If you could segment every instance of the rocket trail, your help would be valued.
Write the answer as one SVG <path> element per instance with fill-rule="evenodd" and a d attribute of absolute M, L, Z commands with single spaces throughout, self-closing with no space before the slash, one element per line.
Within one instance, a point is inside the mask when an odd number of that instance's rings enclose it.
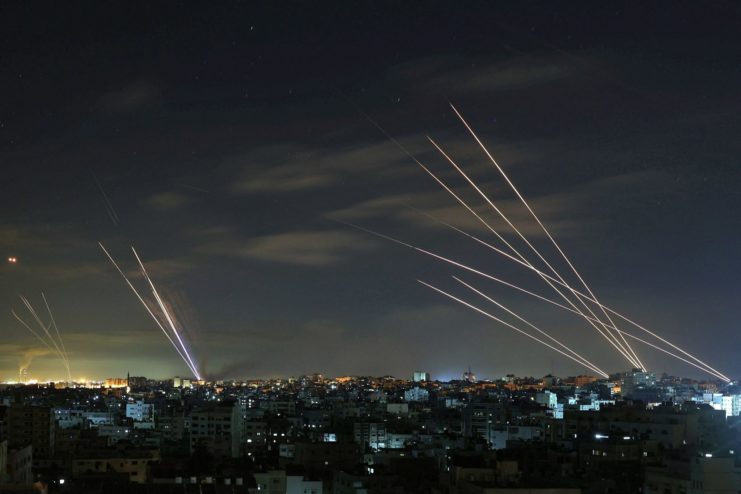
<path fill-rule="evenodd" d="M 195 370 L 190 367 L 190 364 L 168 332 L 133 285 L 129 280 L 115 261 L 102 244 L 99 242 L 98 244 L 116 269 L 123 278 L 129 287 L 144 307 L 155 323 L 163 333 L 186 365 L 195 375 L 199 374 Z"/>
<path fill-rule="evenodd" d="M 43 292 L 42 291 L 41 295 L 48 312 L 52 324 L 54 328 L 66 359 L 68 363 L 69 361 L 68 354 L 59 330 L 56 324 L 55 319 L 53 315 L 47 300 Z"/>
<path fill-rule="evenodd" d="M 595 301 L 597 299 L 588 285 L 579 273 L 568 257 L 530 206 L 522 195 L 509 178 L 500 165 L 499 165 L 475 132 L 454 105 L 450 104 L 451 107 L 471 135 L 476 141 L 492 163 L 502 176 L 547 236 L 553 245 L 560 254 L 587 291 Z M 623 341 L 637 361 L 640 363 L 640 359 L 627 342 L 621 335 Z M 602 310 L 605 316 L 612 326 L 616 328 L 616 325 L 605 310 Z"/>
<path fill-rule="evenodd" d="M 478 243 L 519 264 L 529 269 L 534 271 L 541 276 L 547 278 L 554 283 L 558 284 L 569 290 L 576 295 L 586 300 L 599 305 L 604 309 L 623 319 L 627 322 L 646 332 L 683 353 L 686 353 L 680 348 L 675 346 L 670 342 L 618 313 L 612 309 L 599 303 L 587 295 L 539 270 L 528 263 L 522 261 L 481 239 L 453 225 L 441 220 L 433 215 L 417 208 L 406 206 L 434 221 L 470 238 Z M 517 289 L 548 302 L 555 303 L 536 294 L 507 283 L 503 283 L 513 288 Z M 555 304 L 560 307 L 583 317 L 585 317 L 581 311 L 575 311 L 559 304 Z M 701 363 L 716 372 L 720 372 L 706 364 L 698 360 Z M 616 327 L 607 325 L 612 329 L 619 331 Z M 686 355 L 694 359 L 696 358 L 688 354 Z"/>
<path fill-rule="evenodd" d="M 709 370 L 667 350 L 660 347 L 642 339 L 630 333 L 618 329 L 624 335 L 634 339 L 655 349 L 665 353 L 686 363 L 697 368 L 718 378 L 730 384 L 731 380 L 722 374 L 711 372 Z"/>
<path fill-rule="evenodd" d="M 701 364 L 701 366 L 689 361 L 678 355 L 642 339 L 632 334 L 617 328 L 611 328 L 617 331 L 621 331 L 625 335 L 670 355 L 722 380 L 728 382 L 732 380 L 712 367 L 680 348 L 657 336 L 657 338 L 663 341 L 683 354 Z M 570 312 L 577 313 L 573 309 L 557 302 L 515 285 L 493 277 L 489 277 L 494 281 L 534 297 L 540 300 Z M 635 326 L 642 329 L 653 335 L 653 333 L 639 326 Z M 606 307 L 607 310 L 612 310 L 610 309 Z"/>
<path fill-rule="evenodd" d="M 201 380 L 200 373 L 197 372 L 197 367 L 193 361 L 184 343 L 181 338 L 174 322 L 166 306 L 162 300 L 146 270 L 137 252 L 132 246 L 131 248 L 145 278 L 148 282 L 152 292 L 173 333 L 176 337 L 180 345 L 183 352 L 187 358 L 191 368 L 194 372 L 197 379 Z"/>
<path fill-rule="evenodd" d="M 466 209 L 470 212 L 483 224 L 491 231 L 521 259 L 520 263 L 539 274 L 544 281 L 570 305 L 584 318 L 587 323 L 591 326 L 613 346 L 622 356 L 626 358 L 630 364 L 637 367 L 637 364 L 622 346 L 615 342 L 614 336 L 607 329 L 601 330 L 593 321 L 597 319 L 593 311 L 582 302 L 595 319 L 588 318 L 587 315 L 577 308 L 575 304 L 551 283 L 547 279 L 553 279 L 549 276 L 545 277 L 543 273 L 536 268 L 516 249 L 510 244 L 497 232 L 462 199 L 457 195 L 439 178 L 422 164 L 418 162 L 419 166 L 427 173 L 450 194 Z M 512 256 L 505 254 L 509 258 L 514 259 Z M 557 283 L 566 285 L 564 283 L 559 282 Z M 504 252 L 494 248 L 499 252 Z"/>
<path fill-rule="evenodd" d="M 624 320 L 639 329 L 654 337 L 690 358 L 712 370 L 725 380 L 730 379 L 717 370 L 655 333 L 619 313 L 607 306 L 600 303 L 594 299 L 570 286 L 559 281 L 542 272 L 537 273 L 548 278 L 552 281 L 568 289 L 579 297 L 601 306 L 605 310 Z M 538 271 L 537 269 L 524 263 L 498 248 L 452 225 L 438 219 L 426 212 L 413 208 L 420 213 L 466 236 L 504 256 L 530 269 Z M 582 316 L 582 312 L 576 312 L 563 305 L 555 304 L 564 309 Z M 522 290 L 527 293 L 538 298 L 544 298 L 533 293 Z M 616 331 L 622 331 L 615 326 L 607 326 Z M 517 286 L 508 285 L 514 288 L 519 289 Z M 546 299 L 545 301 L 555 303 L 555 302 Z M 627 336 L 629 333 L 622 332 Z"/>
<path fill-rule="evenodd" d="M 113 206 L 106 193 L 94 172 L 90 169 L 91 174 L 96 185 L 99 191 L 105 207 L 106 211 L 114 225 L 114 226 L 118 226 L 119 222 L 118 216 Z"/>
<path fill-rule="evenodd" d="M 408 248 L 429 256 L 503 285 L 533 297 L 562 309 L 583 317 L 579 311 L 536 293 L 466 265 L 424 249 L 415 246 L 411 244 L 355 224 L 335 219 L 331 219 L 334 221 Z M 654 336 L 705 367 L 701 369 L 710 374 L 720 378 L 725 381 L 730 381 L 730 379 L 709 365 L 675 345 L 662 338 L 650 331 L 622 316 L 608 307 L 604 308 L 610 311 L 629 322 L 638 328 Z M 613 330 L 620 331 L 618 328 L 612 327 Z"/>
<path fill-rule="evenodd" d="M 594 364 L 575 351 L 536 326 L 497 301 L 493 299 L 457 277 L 453 276 L 452 278 L 467 288 L 500 308 L 537 331 L 549 339 L 563 348 L 582 361 L 582 364 L 594 370 L 603 374 L 606 374 Z"/>
<path fill-rule="evenodd" d="M 509 219 L 478 186 L 460 167 L 433 139 L 428 136 L 428 139 L 437 150 L 474 189 L 481 197 L 507 224 L 520 238 L 530 249 L 548 268 L 555 275 L 564 283 L 566 282 L 559 273 Z M 604 330 L 616 343 L 615 347 L 620 349 L 622 353 L 633 366 L 643 367 L 635 356 L 631 354 L 630 350 L 621 344 L 619 339 L 610 331 L 583 300 L 577 298 L 590 314 L 597 319 Z M 506 245 L 524 260 L 524 256 L 521 254 L 509 244 Z M 563 297 L 559 290 L 544 279 L 549 285 Z"/>
<path fill-rule="evenodd" d="M 378 123 L 353 102 L 348 98 L 345 99 L 367 120 L 387 138 L 435 180 L 450 194 L 493 233 L 506 245 L 521 257 L 527 264 L 527 260 L 515 249 L 496 231 L 446 185 L 439 179 L 423 164 L 413 155 L 395 138 L 389 133 Z M 640 363 L 635 361 L 619 346 L 612 342 L 610 338 L 600 331 L 593 323 L 589 323 L 602 335 L 633 365 Z M 567 299 L 556 288 L 551 286 L 555 290 L 571 304 L 571 301 Z M 403 245 L 414 248 L 413 246 L 399 242 Z M 504 218 L 509 224 L 509 219 Z M 585 320 L 589 320 L 584 314 Z M 392 240 L 390 237 L 383 237 Z M 642 368 L 644 366 L 638 365 Z M 608 333 L 610 332 L 605 328 Z"/>
<path fill-rule="evenodd" d="M 67 369 L 69 366 L 65 355 L 47 327 L 41 320 L 31 303 L 25 297 L 21 296 L 20 298 L 26 306 L 29 311 L 37 322 L 39 326 L 44 332 L 49 340 L 55 348 L 57 353 L 63 361 Z"/>
<path fill-rule="evenodd" d="M 603 377 L 608 378 L 609 376 L 602 371 L 592 368 L 576 358 L 567 353 L 532 335 L 507 322 L 500 319 L 473 305 L 442 290 L 420 280 L 418 282 L 447 297 L 483 315 L 520 333 L 538 342 L 547 347 L 576 362 L 592 371 L 597 372 Z"/>
<path fill-rule="evenodd" d="M 13 309 L 11 313 L 18 322 L 26 329 L 34 335 L 44 346 L 50 350 L 51 354 L 57 357 L 62 363 L 68 376 L 68 380 L 72 381 L 69 360 L 66 354 L 62 351 L 49 330 L 53 324 L 51 321 L 48 326 L 41 321 L 31 303 L 24 296 L 18 296 L 24 304 L 31 315 L 36 321 L 41 328 L 46 337 L 42 336 L 42 334 L 32 329 L 30 325 L 25 322 Z"/>
<path fill-rule="evenodd" d="M 35 331 L 13 310 L 11 310 L 11 313 L 14 317 L 24 327 L 30 332 L 43 344 L 56 356 L 62 358 L 51 345 Z"/>
<path fill-rule="evenodd" d="M 614 310 L 598 302 L 591 290 L 542 222 L 515 186 L 456 108 L 451 104 L 450 106 L 467 129 L 536 221 L 546 234 L 588 292 L 593 294 L 590 297 L 572 288 L 566 283 L 564 285 L 579 297 L 583 298 L 599 305 L 601 310 L 609 312 L 647 333 L 680 352 L 705 367 L 697 367 L 724 380 L 729 379 L 709 365 L 658 335 Z M 362 227 L 335 219 L 335 221 L 426 254 L 499 283 L 543 301 L 574 313 L 582 317 L 586 315 L 543 296 L 503 280 L 412 245 Z M 440 180 L 396 139 L 359 107 L 350 101 L 357 111 L 406 155 L 431 176 L 472 214 L 492 232 L 499 236 L 484 220 Z M 618 332 L 626 345 L 630 347 L 622 336 L 629 334 L 619 330 L 607 313 L 606 319 L 612 323 L 606 326 Z M 604 324 L 600 319 L 594 318 L 592 322 Z M 630 358 L 623 354 L 630 362 Z"/>
<path fill-rule="evenodd" d="M 540 272 L 537 273 L 548 278 L 555 283 L 563 286 L 571 291 L 578 296 L 599 305 L 605 310 L 624 320 L 639 329 L 647 333 L 699 363 L 718 374 L 724 380 L 730 379 L 717 370 L 655 333 L 617 312 L 609 307 L 599 303 L 594 299 L 579 291 L 555 279 L 544 273 Z M 452 225 L 438 219 L 426 212 L 413 208 L 420 213 L 468 237 L 515 262 L 521 264 L 529 269 L 537 270 L 537 269 L 524 263 L 498 248 Z M 575 311 L 557 303 L 560 308 L 573 312 Z M 615 326 L 607 326 L 617 331 L 622 331 Z M 526 292 L 541 299 L 542 297 L 530 292 Z M 623 331 L 624 335 L 633 336 L 629 334 Z M 574 312 L 579 316 L 582 312 Z M 647 341 L 643 343 L 650 345 Z M 643 341 L 633 337 L 639 341 Z M 545 301 L 552 302 L 550 300 Z"/>

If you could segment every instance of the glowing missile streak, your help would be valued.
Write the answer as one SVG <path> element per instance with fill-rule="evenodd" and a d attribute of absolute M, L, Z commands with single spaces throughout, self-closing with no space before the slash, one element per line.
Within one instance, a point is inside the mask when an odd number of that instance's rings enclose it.
<path fill-rule="evenodd" d="M 616 331 L 620 331 L 622 334 L 673 357 L 726 382 L 732 381 L 727 377 L 709 367 L 704 367 L 686 359 L 676 354 L 658 346 L 630 333 L 613 327 Z M 473 287 L 463 282 L 453 275 L 454 279 L 486 299 L 494 303 L 522 321 L 530 325 L 529 323 L 497 302 Z M 573 310 L 557 302 L 547 299 L 546 301 L 563 309 L 574 312 Z M 552 341 L 553 340 L 582 359 L 589 364 L 594 365 L 575 352 L 551 337 Z M 593 370 L 600 371 L 596 366 Z M 543 332 L 547 337 L 547 334 Z M 582 364 L 588 367 L 586 364 Z"/>
<path fill-rule="evenodd" d="M 626 336 L 630 337 L 655 349 L 665 353 L 686 363 L 697 368 L 718 378 L 728 383 L 732 381 L 722 374 L 711 372 L 707 369 L 669 351 L 640 338 L 630 333 L 621 330 L 617 330 Z"/>
<path fill-rule="evenodd" d="M 166 330 L 136 289 L 123 272 L 115 261 L 102 244 L 99 242 L 98 244 L 132 291 L 144 307 L 156 324 L 161 330 L 183 361 L 190 367 L 187 360 Z M 195 373 L 194 369 L 189 369 Z"/>
<path fill-rule="evenodd" d="M 554 246 L 572 270 L 584 287 L 594 300 L 598 300 L 590 288 L 545 226 L 507 175 L 488 150 L 481 140 L 454 105 L 450 104 L 451 107 L 471 135 L 476 141 L 492 163 L 496 168 L 538 224 Z M 621 334 L 622 340 L 635 358 L 640 363 L 638 356 L 633 350 Z M 602 309 L 603 313 L 612 326 L 617 326 L 607 313 L 603 307 Z M 599 302 L 596 303 L 602 307 Z M 639 367 L 643 368 L 643 364 Z"/>
<path fill-rule="evenodd" d="M 496 301 L 453 275 L 454 279 L 468 288 L 496 305 L 540 332 L 587 363 L 595 371 L 601 371 L 596 366 L 577 353 L 550 336 L 521 317 L 508 309 Z M 709 372 L 709 370 L 667 350 L 640 338 L 632 334 L 616 328 L 614 329 L 640 342 L 680 360 L 720 379 L 730 383 L 730 379 L 719 373 L 713 372 Z M 560 307 L 567 309 L 566 307 L 561 305 Z"/>
<path fill-rule="evenodd" d="M 29 331 L 43 344 L 55 355 L 61 358 L 55 349 L 43 338 L 35 331 L 13 310 L 11 310 L 11 314 Z"/>
<path fill-rule="evenodd" d="M 199 372 L 198 374 L 195 364 L 190 356 L 184 343 L 180 337 L 176 326 L 165 304 L 161 298 L 135 250 L 134 250 L 132 246 L 132 250 L 140 265 L 140 267 L 145 278 L 148 282 L 151 288 L 153 294 L 173 333 L 180 344 L 181 349 L 188 360 L 189 366 L 193 371 L 197 379 L 201 380 Z"/>
<path fill-rule="evenodd" d="M 510 227 L 552 272 L 564 283 L 566 282 L 557 271 L 508 218 L 489 198 L 465 172 L 460 167 L 433 139 L 428 136 L 428 139 L 437 150 L 474 189 L 484 200 Z M 583 300 L 577 299 L 587 310 L 594 318 L 598 319 L 599 323 L 610 337 L 605 336 L 594 324 L 590 323 L 593 326 L 610 341 L 612 339 L 618 345 L 613 345 L 634 366 L 643 367 L 639 360 L 629 353 L 629 349 L 624 347 L 616 336 L 612 333 Z M 556 291 L 566 300 L 562 293 L 544 278 L 544 281 Z M 521 258 L 524 260 L 524 257 L 508 243 L 506 245 Z"/>
<path fill-rule="evenodd" d="M 453 275 L 453 279 L 480 296 L 503 310 L 537 331 L 572 354 L 580 360 L 584 366 L 588 367 L 601 374 L 606 375 L 606 373 L 600 369 L 594 364 L 582 356 L 572 349 L 550 335 L 508 308 L 462 280 Z"/>
<path fill-rule="evenodd" d="M 491 230 L 491 227 L 463 202 L 443 183 L 439 180 L 396 139 L 367 114 L 353 104 L 359 112 L 363 116 L 387 138 L 446 189 L 475 216 Z M 600 303 L 600 307 L 619 317 L 629 323 L 653 336 L 715 372 L 702 369 L 711 374 L 721 376 L 725 380 L 730 380 L 707 364 L 640 325 L 606 306 Z M 581 313 L 540 295 L 500 279 L 490 276 L 449 260 L 442 258 L 440 259 L 486 277 L 506 286 L 567 310 L 575 313 L 583 317 Z M 508 177 L 499 166 L 454 106 L 453 109 L 493 163 L 533 215 L 549 237 L 551 236 L 511 182 Z M 417 250 L 434 257 L 440 257 L 436 255 L 417 248 L 411 245 L 373 231 L 335 219 L 336 221 L 399 244 Z M 594 300 L 576 291 L 576 293 L 588 300 Z M 621 331 L 613 324 L 610 328 Z M 584 285 L 584 281 L 577 271 L 578 276 Z M 560 247 L 556 244 L 556 248 L 560 251 Z M 570 266 L 572 264 L 566 259 Z M 555 245 L 555 240 L 551 239 Z"/>
<path fill-rule="evenodd" d="M 660 339 L 687 356 L 702 365 L 698 365 L 686 360 L 680 356 L 646 341 L 641 339 L 636 336 L 617 328 L 611 328 L 617 331 L 621 331 L 624 335 L 629 336 L 649 346 L 651 346 L 680 360 L 684 361 L 707 373 L 727 382 L 732 380 L 704 362 L 700 360 L 678 347 L 657 336 Z M 551 299 L 542 296 L 513 284 L 504 281 L 494 277 L 487 277 L 492 280 L 529 295 L 540 300 L 553 305 L 564 310 L 578 314 L 575 310 Z M 607 310 L 612 310 L 610 309 L 606 307 Z M 635 326 L 641 329 L 641 327 Z"/>
<path fill-rule="evenodd" d="M 66 360 L 69 362 L 69 360 L 67 352 L 59 330 L 57 326 L 53 315 L 51 311 L 47 299 L 42 291 L 41 295 L 50 317 L 51 321 L 56 333 L 64 354 Z"/>
<path fill-rule="evenodd" d="M 30 302 L 25 297 L 21 296 L 21 299 L 38 324 L 45 333 L 55 348 L 57 353 L 63 361 L 66 367 L 68 367 L 68 363 L 66 362 L 66 358 L 60 347 L 46 326 L 41 320 Z"/>
<path fill-rule="evenodd" d="M 558 284 L 568 289 L 576 295 L 600 306 L 605 310 L 621 318 L 627 322 L 656 338 L 711 370 L 725 380 L 729 380 L 729 378 L 716 369 L 658 335 L 612 309 L 602 304 L 585 294 L 555 279 L 518 259 L 473 235 L 472 235 L 421 210 L 416 210 L 437 222 L 446 226 L 466 236 L 504 256 L 532 270 Z M 555 304 L 560 307 L 583 317 L 583 314 L 560 304 Z M 616 327 L 608 325 L 608 327 L 616 331 L 622 331 Z M 533 293 L 525 291 L 527 293 L 542 299 L 543 298 Z M 626 336 L 631 334 L 623 332 Z M 549 302 L 556 303 L 550 300 L 545 300 Z M 507 284 L 513 288 L 517 287 Z"/>
<path fill-rule="evenodd" d="M 358 225 L 340 220 L 332 219 L 334 221 L 406 247 L 486 278 L 555 306 L 583 317 L 583 315 L 578 311 L 546 297 L 471 267 L 389 236 L 366 228 Z M 674 345 L 652 332 L 635 323 L 609 308 L 610 307 L 604 307 L 608 310 L 639 328 L 652 335 L 689 357 L 706 367 L 701 369 L 710 374 L 720 378 L 725 381 L 730 381 L 729 378 L 702 361 L 680 348 Z M 617 328 L 611 327 L 612 330 L 621 331 Z M 588 297 L 577 291 L 581 296 Z"/>
<path fill-rule="evenodd" d="M 447 297 L 473 310 L 530 338 L 574 361 L 596 372 L 597 371 L 571 355 L 528 333 L 505 321 L 494 316 L 483 310 L 457 297 L 418 279 L 418 282 Z M 600 375 L 606 378 L 609 377 L 605 372 L 599 371 Z"/>
<path fill-rule="evenodd" d="M 699 359 L 690 354 L 684 350 L 658 335 L 612 309 L 606 306 L 603 306 L 607 311 L 617 316 L 637 328 L 642 330 L 690 358 L 712 370 L 722 376 L 726 381 L 730 382 L 729 378 Z"/>
<path fill-rule="evenodd" d="M 197 371 L 196 365 L 191 358 L 181 338 L 174 322 L 169 312 L 157 291 L 142 262 L 133 246 L 131 248 L 143 274 L 150 286 L 152 292 L 172 331 L 180 344 L 182 349 L 190 364 L 189 366 L 194 373 L 197 379 L 201 379 L 200 375 Z"/>
<path fill-rule="evenodd" d="M 484 225 L 506 244 L 520 259 L 518 259 L 507 253 L 453 226 L 441 221 L 425 212 L 421 212 L 436 221 L 441 223 L 471 238 L 535 272 L 565 301 L 575 309 L 575 313 L 581 316 L 623 356 L 633 365 L 637 366 L 625 349 L 613 341 L 608 334 L 612 335 L 607 329 L 601 330 L 595 323 L 603 324 L 596 319 L 595 314 L 587 307 L 594 318 L 590 318 L 582 311 L 578 309 L 576 305 L 550 282 L 551 281 L 561 285 L 574 292 L 567 284 L 552 277 L 542 272 L 536 268 L 518 251 L 513 247 L 466 203 L 465 201 L 456 194 L 439 178 L 422 164 L 417 162 L 423 169 L 427 173 L 466 209 L 470 212 Z M 582 300 L 582 305 L 586 305 Z"/>
<path fill-rule="evenodd" d="M 377 122 L 355 104 L 351 100 L 347 99 L 350 104 L 388 139 L 435 180 L 481 222 L 516 253 L 522 258 L 521 254 L 511 247 L 506 240 L 461 199 L 445 184 L 440 180 L 408 150 L 395 138 L 388 132 Z M 592 326 L 612 344 L 631 364 L 636 365 L 633 361 L 632 357 L 623 350 L 620 345 L 617 345 L 596 326 L 593 323 Z M 369 233 L 380 236 L 417 250 L 417 248 L 371 231 L 365 230 Z M 348 225 L 359 229 L 356 225 L 348 224 Z M 422 251 L 426 254 L 435 256 L 434 254 Z M 523 258 L 523 261 L 527 262 L 527 260 Z M 584 313 L 582 317 L 587 316 Z M 601 325 L 603 323 L 598 320 Z M 608 333 L 610 332 L 605 328 Z"/>
<path fill-rule="evenodd" d="M 115 210 L 105 191 L 102 186 L 92 169 L 90 171 L 95 182 L 98 188 L 102 198 L 104 202 L 104 205 L 109 216 L 114 225 L 118 227 L 119 219 Z"/>
<path fill-rule="evenodd" d="M 61 360 L 67 372 L 69 381 L 72 380 L 70 371 L 68 363 L 64 356 L 50 344 L 46 339 L 41 336 L 35 331 L 13 310 L 11 310 L 11 314 L 29 331 L 45 346 L 49 349 L 51 353 Z"/>
<path fill-rule="evenodd" d="M 459 233 L 468 237 L 507 258 L 528 268 L 547 278 L 553 282 L 566 288 L 576 295 L 600 306 L 604 309 L 663 342 L 668 345 L 711 370 L 724 380 L 729 380 L 729 378 L 716 369 L 663 338 L 655 333 L 608 307 L 598 302 L 587 295 L 565 284 L 527 264 L 481 239 L 467 232 L 439 219 L 432 215 L 416 208 L 411 208 L 416 211 L 445 226 Z M 567 307 L 557 303 L 559 307 L 584 317 L 582 312 L 577 312 Z M 513 288 L 520 290 L 521 289 L 511 284 L 505 283 L 501 280 L 496 280 Z M 543 299 L 543 297 L 528 291 L 522 290 L 535 297 Z M 612 329 L 620 331 L 617 327 L 607 325 Z M 546 302 L 556 303 L 551 300 L 545 299 Z M 629 333 L 622 332 L 627 336 Z"/>

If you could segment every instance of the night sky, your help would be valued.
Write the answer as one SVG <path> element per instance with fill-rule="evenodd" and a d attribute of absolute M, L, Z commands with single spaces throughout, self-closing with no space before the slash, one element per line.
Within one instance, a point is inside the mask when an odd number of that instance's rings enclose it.
<path fill-rule="evenodd" d="M 593 3 L 589 2 L 283 2 L 118 4 L 5 2 L 0 7 L 0 254 L 19 261 L 0 265 L 0 380 L 15 379 L 24 356 L 35 355 L 28 374 L 37 378 L 61 378 L 62 366 L 9 313 L 24 313 L 19 293 L 41 307 L 41 290 L 49 300 L 69 352 L 73 377 L 186 375 L 187 369 L 99 249 L 100 240 L 133 276 L 137 268 L 128 246 L 136 246 L 152 276 L 176 310 L 194 354 L 206 376 L 228 378 L 287 376 L 313 372 L 409 376 L 413 370 L 430 371 L 436 379 L 458 377 L 469 366 L 481 377 L 583 373 L 583 368 L 417 284 L 418 278 L 464 295 L 449 275 L 460 275 L 586 354 L 608 372 L 628 369 L 628 365 L 579 318 L 333 220 L 350 221 L 408 241 L 550 295 L 547 287 L 530 273 L 411 209 L 417 208 L 492 240 L 461 208 L 369 120 L 373 120 L 478 206 L 482 204 L 425 139 L 428 134 L 440 142 L 545 252 L 549 246 L 447 105 L 452 101 L 464 114 L 559 241 L 601 300 L 686 348 L 732 377 L 739 377 L 741 151 L 741 8 L 734 2 Z M 700 377 L 697 370 L 637 343 L 635 348 L 653 371 Z M 101 188 L 118 217 L 112 220 Z"/>

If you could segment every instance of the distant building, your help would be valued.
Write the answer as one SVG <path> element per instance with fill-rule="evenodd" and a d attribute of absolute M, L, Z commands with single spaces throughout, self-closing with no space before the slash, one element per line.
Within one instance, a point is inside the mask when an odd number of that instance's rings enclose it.
<path fill-rule="evenodd" d="M 389 414 L 399 416 L 407 416 L 409 413 L 409 403 L 388 403 L 386 406 L 386 412 Z"/>
<path fill-rule="evenodd" d="M 665 466 L 649 466 L 646 471 L 644 490 L 645 494 L 684 493 L 728 493 L 741 491 L 741 468 L 735 466 L 733 458 L 696 457 L 686 461 L 667 461 Z"/>
<path fill-rule="evenodd" d="M 53 410 L 58 429 L 84 428 L 83 427 L 85 423 L 84 411 L 79 409 L 56 408 Z"/>
<path fill-rule="evenodd" d="M 112 412 L 92 411 L 90 412 L 83 412 L 83 416 L 91 428 L 96 428 L 102 425 L 114 425 L 114 415 Z"/>
<path fill-rule="evenodd" d="M 29 445 L 33 445 L 33 454 L 35 458 L 52 458 L 54 454 L 55 422 L 52 407 L 30 406 L 14 406 L 10 407 L 7 412 L 8 426 L 8 445 L 10 449 L 18 450 Z"/>
<path fill-rule="evenodd" d="M 640 389 L 648 389 L 656 386 L 656 377 L 654 373 L 649 372 L 645 372 L 640 369 L 632 369 L 632 370 L 623 374 L 621 381 L 621 390 L 623 397 L 629 397 Z"/>
<path fill-rule="evenodd" d="M 151 422 L 153 419 L 153 405 L 140 401 L 126 404 L 126 417 L 139 422 Z"/>
<path fill-rule="evenodd" d="M 256 473 L 254 475 L 257 486 L 257 491 L 269 494 L 282 494 L 287 492 L 286 480 L 286 472 L 283 470 L 270 470 L 266 472 Z"/>
<path fill-rule="evenodd" d="M 426 372 L 415 371 L 413 374 L 413 379 L 412 377 L 413 382 L 426 382 L 431 381 L 430 373 Z"/>
<path fill-rule="evenodd" d="M 104 382 L 104 387 L 109 388 L 124 388 L 128 386 L 128 378 L 107 378 Z"/>
<path fill-rule="evenodd" d="M 355 443 L 327 442 L 306 442 L 302 441 L 295 443 L 293 463 L 302 465 L 311 470 L 322 470 L 351 469 L 356 465 L 357 459 L 362 453 L 364 448 Z"/>
<path fill-rule="evenodd" d="M 182 380 L 179 376 L 175 376 L 173 379 L 173 387 L 178 388 L 182 387 Z"/>
<path fill-rule="evenodd" d="M 323 482 L 320 480 L 309 480 L 303 476 L 293 475 L 288 475 L 286 478 L 286 487 L 285 494 L 323 494 Z"/>
<path fill-rule="evenodd" d="M 236 458 L 240 456 L 243 431 L 243 418 L 238 402 L 226 402 L 194 409 L 190 417 L 191 431 L 190 435 L 191 443 L 191 452 L 195 451 L 199 445 L 203 445 L 210 453 L 219 458 Z"/>
<path fill-rule="evenodd" d="M 354 423 L 354 438 L 356 443 L 369 447 L 374 450 L 382 449 L 386 447 L 387 437 L 386 425 L 384 423 L 364 422 Z"/>
<path fill-rule="evenodd" d="M 557 395 L 549 391 L 543 391 L 545 392 L 540 392 L 536 394 L 536 402 L 541 405 L 545 406 L 547 408 L 552 409 L 556 408 L 557 404 Z"/>
<path fill-rule="evenodd" d="M 8 450 L 7 461 L 7 481 L 12 484 L 29 485 L 33 482 L 32 466 L 33 462 L 33 447 L 31 444 L 21 448 L 13 448 Z"/>
<path fill-rule="evenodd" d="M 468 404 L 463 414 L 463 428 L 465 437 L 480 437 L 491 443 L 494 436 L 494 431 L 507 424 L 507 409 L 502 403 L 474 402 Z"/>
<path fill-rule="evenodd" d="M 579 375 L 574 378 L 574 383 L 576 387 L 583 387 L 588 385 L 598 380 L 598 378 L 594 376 L 586 375 Z M 655 377 L 654 380 L 655 382 Z"/>
<path fill-rule="evenodd" d="M 146 483 L 149 479 L 150 466 L 160 460 L 158 450 L 144 449 L 114 448 L 116 449 L 90 450 L 84 451 L 81 456 L 77 456 L 71 460 L 71 472 L 74 477 L 93 474 L 104 474 L 108 475 L 113 473 L 127 476 L 130 483 Z"/>
<path fill-rule="evenodd" d="M 404 400 L 411 402 L 423 402 L 429 400 L 429 393 L 425 388 L 415 387 L 404 392 Z"/>
<path fill-rule="evenodd" d="M 8 453 L 8 445 L 6 440 L 2 440 L 0 443 L 0 485 L 7 482 L 6 477 L 7 473 Z"/>
<path fill-rule="evenodd" d="M 463 375 L 463 380 L 471 383 L 475 383 L 477 380 L 476 376 L 472 371 L 470 367 L 469 368 Z"/>
<path fill-rule="evenodd" d="M 506 449 L 508 441 L 541 441 L 544 436 L 542 428 L 537 426 L 505 426 L 507 427 L 496 428 L 492 430 L 488 438 L 492 449 Z"/>

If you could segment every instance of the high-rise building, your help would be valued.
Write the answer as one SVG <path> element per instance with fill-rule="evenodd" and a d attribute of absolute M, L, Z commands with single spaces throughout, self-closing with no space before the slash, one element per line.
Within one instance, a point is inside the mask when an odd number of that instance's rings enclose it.
<path fill-rule="evenodd" d="M 364 446 L 367 446 L 374 450 L 382 449 L 386 447 L 387 435 L 386 426 L 384 423 L 368 422 L 359 422 L 354 424 L 354 436 L 355 442 Z"/>
<path fill-rule="evenodd" d="M 424 382 L 431 381 L 431 378 L 430 373 L 426 372 L 416 371 L 413 374 L 413 379 L 412 377 L 413 382 Z"/>
<path fill-rule="evenodd" d="M 468 382 L 473 383 L 477 381 L 476 375 L 472 372 L 471 368 L 469 367 L 467 371 L 463 373 L 463 380 Z"/>
<path fill-rule="evenodd" d="M 623 374 L 621 381 L 621 390 L 623 397 L 630 397 L 633 393 L 639 389 L 653 388 L 656 384 L 656 377 L 654 373 L 649 372 L 645 372 L 637 368 L 635 368 L 630 371 Z"/>
<path fill-rule="evenodd" d="M 236 458 L 240 456 L 243 433 L 243 415 L 238 402 L 222 402 L 217 404 L 194 409 L 190 417 L 190 424 L 191 452 L 195 451 L 198 446 L 202 445 L 214 456 L 222 458 Z"/>
<path fill-rule="evenodd" d="M 507 408 L 505 404 L 494 402 L 470 402 L 464 410 L 463 415 L 463 432 L 466 437 L 479 437 L 483 438 L 488 442 L 492 442 L 494 432 L 507 424 L 508 419 L 507 414 Z"/>
<path fill-rule="evenodd" d="M 126 417 L 127 417 L 139 422 L 149 422 L 153 420 L 153 405 L 140 401 L 126 404 Z"/>
<path fill-rule="evenodd" d="M 55 420 L 52 407 L 30 406 L 20 406 L 14 405 L 9 408 L 7 413 L 8 427 L 8 442 L 9 449 L 20 449 L 32 444 L 34 458 L 52 458 L 54 454 Z"/>

